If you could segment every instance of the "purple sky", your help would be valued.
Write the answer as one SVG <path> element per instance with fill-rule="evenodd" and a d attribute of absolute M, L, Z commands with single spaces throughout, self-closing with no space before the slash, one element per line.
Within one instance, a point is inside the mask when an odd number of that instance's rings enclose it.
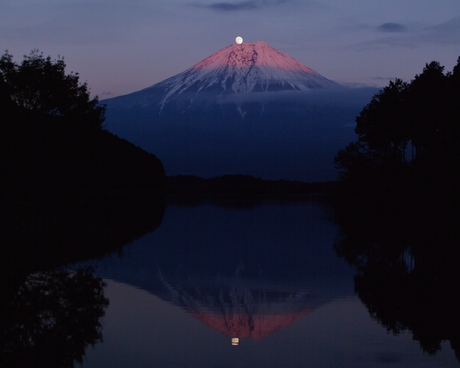
<path fill-rule="evenodd" d="M 0 5 L 0 51 L 8 50 L 19 61 L 34 48 L 53 57 L 64 56 L 69 71 L 80 72 L 81 82 L 87 81 L 93 95 L 98 95 L 101 99 L 131 92 L 150 86 L 184 70 L 218 50 L 232 43 L 238 34 L 246 41 L 263 41 L 288 54 L 328 78 L 340 83 L 383 86 L 396 77 L 409 81 L 430 61 L 437 60 L 450 72 L 460 54 L 460 0 L 237 0 L 1 0 Z"/>

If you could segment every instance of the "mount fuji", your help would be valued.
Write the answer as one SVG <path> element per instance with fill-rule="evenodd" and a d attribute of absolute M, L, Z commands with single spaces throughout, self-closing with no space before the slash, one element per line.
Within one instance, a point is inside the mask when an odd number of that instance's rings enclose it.
<path fill-rule="evenodd" d="M 246 174 L 268 179 L 320 181 L 337 179 L 332 160 L 337 151 L 354 138 L 354 118 L 377 90 L 346 88 L 324 77 L 288 55 L 277 50 L 263 41 L 229 45 L 182 72 L 152 86 L 130 94 L 101 101 L 106 105 L 106 129 L 123 138 L 158 156 L 163 163 L 168 175 L 187 174 L 209 177 L 227 174 Z"/>

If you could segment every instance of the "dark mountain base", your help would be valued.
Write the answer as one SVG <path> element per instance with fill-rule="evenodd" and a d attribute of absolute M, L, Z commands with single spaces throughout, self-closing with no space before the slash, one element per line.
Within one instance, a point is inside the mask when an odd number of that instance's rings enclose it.
<path fill-rule="evenodd" d="M 317 91 L 306 94 L 273 96 L 273 100 L 245 102 L 241 104 L 216 102 L 216 96 L 205 104 L 188 107 L 177 104 L 165 106 L 161 112 L 156 106 L 122 106 L 123 97 L 107 101 L 107 118 L 106 129 L 154 154 L 162 161 L 167 175 L 191 175 L 209 178 L 217 176 L 243 174 L 274 180 L 282 179 L 312 182 L 337 180 L 337 173 L 333 161 L 338 150 L 356 137 L 353 128 L 354 119 L 362 107 L 371 98 L 373 89 L 328 92 Z M 263 98 L 254 93 L 257 98 Z"/>

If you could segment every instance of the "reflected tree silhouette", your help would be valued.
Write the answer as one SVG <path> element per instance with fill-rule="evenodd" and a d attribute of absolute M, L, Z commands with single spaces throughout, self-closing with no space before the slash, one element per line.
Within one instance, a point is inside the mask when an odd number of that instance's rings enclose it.
<path fill-rule="evenodd" d="M 368 310 L 370 315 L 390 332 L 396 334 L 408 329 L 419 343 L 424 352 L 434 354 L 441 349 L 441 342 L 448 341 L 460 361 L 460 319 L 458 313 L 460 309 L 460 302 L 458 298 L 460 274 L 458 267 L 460 260 L 460 252 L 458 248 L 458 233 L 454 230 L 452 214 L 447 211 L 442 217 L 437 210 L 432 216 L 408 214 L 403 207 L 399 209 L 403 216 L 389 216 L 385 218 L 381 214 L 388 214 L 383 208 L 361 208 L 368 216 L 362 216 L 343 218 L 336 216 L 341 229 L 341 236 L 335 243 L 336 253 L 356 268 L 355 283 L 355 291 Z"/>
<path fill-rule="evenodd" d="M 458 299 L 458 287 L 450 282 L 445 278 L 441 280 L 427 273 L 411 272 L 404 272 L 402 268 L 379 268 L 375 267 L 369 267 L 355 277 L 355 290 L 360 298 L 367 307 L 371 316 L 386 328 L 390 332 L 397 334 L 405 330 L 410 330 L 415 340 L 419 341 L 420 345 L 424 352 L 434 354 L 440 350 L 442 341 L 450 341 L 451 346 L 460 361 L 460 327 L 458 313 L 460 306 Z"/>
<path fill-rule="evenodd" d="M 121 198 L 117 197 L 97 198 L 90 202 L 3 202 L 0 208 L 0 242 L 1 246 L 0 279 L 0 367 L 73 367 L 74 363 L 82 361 L 87 347 L 97 344 L 102 338 L 102 329 L 99 319 L 104 315 L 108 302 L 103 293 L 104 284 L 101 279 L 94 276 L 91 269 L 84 269 L 72 272 L 62 270 L 65 265 L 98 257 L 114 252 L 122 252 L 123 246 L 144 234 L 155 230 L 162 222 L 165 205 L 154 198 L 146 198 L 140 194 L 139 198 Z"/>
<path fill-rule="evenodd" d="M 58 270 L 34 273 L 28 276 L 15 295 L 7 301 L 2 303 L 0 317 L 0 360 L 5 367 L 73 367 L 75 362 L 82 363 L 87 347 L 93 346 L 102 340 L 102 326 L 100 320 L 104 315 L 109 302 L 104 295 L 104 289 L 105 285 L 101 278 L 94 276 L 92 268 L 83 268 L 76 271 Z"/>

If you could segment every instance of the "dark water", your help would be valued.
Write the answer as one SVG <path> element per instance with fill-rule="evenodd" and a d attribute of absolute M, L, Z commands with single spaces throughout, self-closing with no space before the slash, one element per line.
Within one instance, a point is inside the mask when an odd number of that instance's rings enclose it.
<path fill-rule="evenodd" d="M 336 256 L 333 245 L 337 238 L 337 229 L 328 219 L 328 212 L 320 205 L 313 203 L 283 205 L 269 204 L 247 209 L 220 208 L 211 206 L 167 208 L 161 227 L 126 247 L 121 258 L 113 256 L 94 263 L 96 274 L 106 279 L 107 285 L 104 294 L 111 302 L 102 321 L 104 341 L 86 350 L 83 367 L 278 367 L 282 366 L 295 367 L 450 367 L 459 365 L 448 342 L 443 342 L 440 351 L 433 355 L 425 354 L 408 329 L 395 335 L 373 319 L 354 291 L 354 269 Z"/>
<path fill-rule="evenodd" d="M 319 203 L 307 202 L 284 204 L 273 203 L 243 208 L 226 208 L 208 205 L 192 207 L 167 207 L 161 225 L 154 231 L 139 238 L 119 251 L 101 259 L 80 263 L 56 271 L 32 273 L 1 314 L 3 366 L 84 367 L 404 367 L 460 367 L 453 349 L 459 329 L 456 316 L 445 323 L 453 327 L 437 346 L 437 335 L 431 340 L 414 332 L 418 328 L 397 314 L 406 307 L 393 299 L 377 300 L 378 290 L 367 290 L 363 285 L 376 285 L 364 277 L 356 277 L 359 270 L 338 257 L 335 250 L 341 237 L 336 226 L 330 221 L 331 213 Z M 418 317 L 433 301 L 409 302 L 413 310 L 407 313 Z M 421 325 L 440 324 L 439 319 L 432 318 Z M 389 323 L 388 310 L 394 311 L 394 319 Z M 409 256 L 406 269 L 413 267 Z M 437 313 L 433 307 L 425 315 Z M 387 327 L 397 325 L 398 332 Z"/>

